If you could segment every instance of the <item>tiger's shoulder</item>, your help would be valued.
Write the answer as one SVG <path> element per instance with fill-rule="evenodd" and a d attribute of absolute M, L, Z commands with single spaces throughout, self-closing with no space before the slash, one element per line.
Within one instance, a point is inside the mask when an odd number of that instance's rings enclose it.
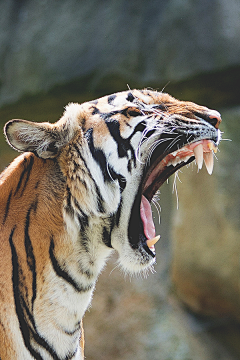
<path fill-rule="evenodd" d="M 28 152 L 20 155 L 0 174 L 0 200 L 1 204 L 0 211 L 0 220 L 1 238 L 6 240 L 6 232 L 9 233 L 13 228 L 25 223 L 29 209 L 35 209 L 41 215 L 41 207 L 44 208 L 44 214 L 47 206 L 50 210 L 53 206 L 56 210 L 55 217 L 56 224 L 58 218 L 61 217 L 60 212 L 58 212 L 59 205 L 62 201 L 64 185 L 64 178 L 57 162 L 51 161 L 47 159 L 40 159 L 32 153 Z M 43 216 L 43 225 L 46 220 L 51 220 Z"/>

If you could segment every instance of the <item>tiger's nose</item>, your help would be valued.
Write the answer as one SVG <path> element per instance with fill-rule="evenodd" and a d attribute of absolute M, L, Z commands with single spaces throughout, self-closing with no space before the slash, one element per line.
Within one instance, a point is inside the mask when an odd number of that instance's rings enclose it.
<path fill-rule="evenodd" d="M 208 117 L 209 117 L 209 118 L 208 122 L 213 126 L 218 129 L 221 122 L 222 121 L 220 113 L 217 111 L 214 110 L 212 111 L 211 112 Z"/>

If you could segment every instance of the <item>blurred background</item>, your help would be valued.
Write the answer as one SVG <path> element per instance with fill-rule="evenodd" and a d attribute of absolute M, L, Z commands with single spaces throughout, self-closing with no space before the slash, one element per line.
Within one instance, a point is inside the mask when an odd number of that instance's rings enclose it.
<path fill-rule="evenodd" d="M 181 170 L 177 184 L 177 195 L 173 190 L 174 178 L 162 187 L 160 196 L 161 214 L 161 223 L 155 210 L 157 233 L 161 233 L 161 241 L 156 245 L 157 257 L 156 273 L 145 279 L 124 277 L 116 267 L 117 258 L 113 256 L 98 280 L 92 304 L 84 319 L 87 360 L 240 360 L 240 223 L 239 219 L 240 207 L 240 84 L 240 0 L 234 0 L 7 0 L 0 0 L 0 125 L 13 118 L 53 122 L 58 121 L 67 102 L 82 102 L 115 92 L 135 88 L 149 87 L 167 92 L 182 100 L 190 100 L 220 111 L 223 119 L 221 129 L 224 133 L 222 142 L 216 155 L 213 175 L 209 176 L 204 168 L 198 173 L 195 164 Z M 1 130 L 0 137 L 0 170 L 4 168 L 17 154 L 8 147 Z"/>

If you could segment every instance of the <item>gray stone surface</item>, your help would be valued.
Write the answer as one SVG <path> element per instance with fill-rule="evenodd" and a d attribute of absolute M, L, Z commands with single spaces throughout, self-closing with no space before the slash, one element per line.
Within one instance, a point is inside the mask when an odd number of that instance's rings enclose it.
<path fill-rule="evenodd" d="M 115 0 L 90 0 L 86 1 L 68 0 L 49 1 L 45 0 L 1 0 L 0 5 L 0 104 L 17 100 L 23 95 L 36 93 L 77 78 L 82 82 L 82 86 L 93 89 L 106 77 L 118 76 L 128 83 L 135 82 L 149 86 L 154 86 L 172 81 L 182 80 L 203 72 L 217 70 L 240 64 L 240 5 L 238 0 L 143 0 L 139 1 Z M 86 77 L 92 80 L 87 83 L 83 82 Z"/>

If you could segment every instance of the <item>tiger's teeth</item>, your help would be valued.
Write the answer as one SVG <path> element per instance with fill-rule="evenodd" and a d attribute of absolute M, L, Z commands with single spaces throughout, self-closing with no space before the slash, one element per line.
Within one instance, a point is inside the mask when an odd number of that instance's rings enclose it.
<path fill-rule="evenodd" d="M 209 174 L 210 175 L 211 175 L 213 171 L 214 161 L 213 153 L 212 151 L 210 152 L 204 153 L 203 156 L 205 164 L 207 171 Z"/>
<path fill-rule="evenodd" d="M 159 235 L 155 237 L 146 241 L 148 247 L 150 248 L 160 239 L 160 235 Z"/>
<path fill-rule="evenodd" d="M 200 144 L 196 146 L 193 150 L 195 157 L 198 168 L 199 171 L 202 167 L 203 163 L 203 146 L 204 145 Z"/>

